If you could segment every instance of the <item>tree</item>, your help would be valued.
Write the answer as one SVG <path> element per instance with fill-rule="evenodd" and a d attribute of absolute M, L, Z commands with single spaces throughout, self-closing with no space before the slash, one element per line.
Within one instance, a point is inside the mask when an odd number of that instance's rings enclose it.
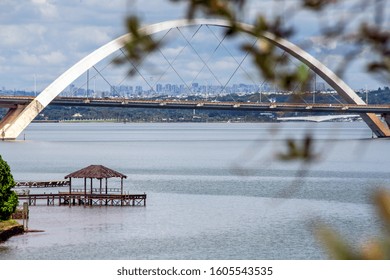
<path fill-rule="evenodd" d="M 298 0 L 292 1 L 295 6 L 284 7 L 279 10 L 288 10 L 288 17 L 297 12 L 313 13 L 318 17 L 321 28 L 320 44 L 327 45 L 337 42 L 347 43 L 348 47 L 335 73 L 342 77 L 347 68 L 360 56 L 365 56 L 367 60 L 365 64 L 367 72 L 388 83 L 390 79 L 390 33 L 386 25 L 386 0 Z M 262 42 L 262 44 L 252 45 L 245 44 L 240 47 L 251 56 L 254 64 L 265 79 L 275 84 L 280 88 L 293 91 L 294 95 L 303 94 L 306 84 L 310 81 L 311 77 L 303 65 L 293 65 L 283 53 L 277 53 L 276 47 L 266 42 Z M 348 259 L 390 259 L 390 193 L 385 190 L 374 195 L 374 200 L 385 227 L 385 231 L 382 238 L 375 239 L 367 246 L 360 250 L 354 250 L 358 246 L 351 247 L 331 229 L 322 226 L 319 234 L 334 257 Z M 226 36 L 232 37 L 244 31 L 238 23 L 247 17 L 245 8 L 248 0 L 168 0 L 172 2 L 183 3 L 187 6 L 186 18 L 190 20 L 199 15 L 227 20 L 230 24 L 230 28 L 226 31 Z M 133 65 L 139 65 L 143 60 L 144 55 L 159 49 L 160 42 L 154 41 L 152 37 L 142 33 L 139 27 L 141 26 L 139 18 L 134 15 L 130 15 L 127 20 L 127 27 L 131 37 L 125 46 L 126 58 L 118 60 L 119 63 L 131 63 L 130 74 L 136 72 Z M 295 30 L 292 24 L 285 19 L 283 14 L 270 18 L 261 9 L 253 22 L 253 35 L 259 38 L 262 33 L 269 32 L 278 37 L 287 38 L 292 36 Z M 300 161 L 306 164 L 312 162 L 315 157 L 313 153 L 313 142 L 309 134 L 303 141 L 298 140 L 286 139 L 287 152 L 279 154 L 279 160 Z M 337 9 L 346 5 L 354 18 L 353 9 L 357 8 L 368 14 L 362 19 L 354 20 L 350 15 L 330 20 L 326 15 L 332 12 L 332 8 Z M 281 7 L 285 5 L 287 1 L 273 0 Z"/>
<path fill-rule="evenodd" d="M 18 204 L 18 198 L 16 194 L 12 189 L 15 185 L 15 182 L 11 173 L 10 168 L 6 161 L 5 162 L 0 155 L 0 221 L 7 220 L 9 219 L 12 213 L 14 213 Z"/>

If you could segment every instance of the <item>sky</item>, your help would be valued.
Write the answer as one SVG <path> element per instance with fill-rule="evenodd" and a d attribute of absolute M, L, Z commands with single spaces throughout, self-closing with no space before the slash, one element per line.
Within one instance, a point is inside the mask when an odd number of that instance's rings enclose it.
<path fill-rule="evenodd" d="M 76 62 L 106 43 L 126 33 L 125 20 L 127 15 L 134 14 L 140 17 L 143 25 L 184 18 L 186 10 L 183 4 L 172 3 L 168 0 L 51 0 L 0 0 L 0 89 L 42 90 Z M 143 77 L 133 78 L 126 78 L 126 69 L 110 64 L 112 56 L 95 67 L 99 70 L 91 69 L 91 76 L 95 76 L 93 84 L 97 88 L 107 86 L 106 78 L 111 85 L 144 83 L 193 82 L 224 85 L 230 80 L 232 71 L 238 70 L 236 77 L 232 78 L 231 83 L 239 81 L 261 83 L 261 79 L 248 58 L 238 67 L 245 54 L 236 52 L 235 42 L 224 42 L 215 54 L 212 54 L 222 37 L 223 31 L 204 28 L 197 33 L 192 29 L 181 32 L 173 29 L 168 35 L 170 43 L 165 45 L 158 54 L 146 60 L 144 69 L 140 70 Z M 282 15 L 287 25 L 295 27 L 296 32 L 291 40 L 306 50 L 334 71 L 344 58 L 347 47 L 337 42 L 325 43 L 321 40 L 319 24 L 328 24 L 340 16 L 354 22 L 352 26 L 357 25 L 360 20 L 372 17 L 372 9 L 363 9 L 340 5 L 328 11 L 320 18 L 299 8 L 296 0 L 250 0 L 241 16 L 243 21 L 250 23 L 257 15 L 263 14 L 270 18 L 278 14 Z M 375 89 L 381 86 L 388 85 L 390 81 L 382 81 L 366 74 L 363 65 L 370 53 L 363 52 L 358 60 L 350 66 L 343 79 L 354 89 L 364 88 Z M 384 1 L 384 24 L 390 25 L 390 1 Z M 198 53 L 191 51 L 191 47 L 186 45 L 186 39 L 199 46 Z M 208 61 L 211 66 L 206 68 L 203 61 Z M 251 42 L 249 38 L 240 38 L 246 42 Z M 180 73 L 180 77 L 174 77 L 175 71 Z M 349 5 L 359 0 L 348 0 Z M 168 65 L 173 62 L 176 70 Z M 103 73 L 105 80 L 100 76 L 99 72 Z M 231 57 L 232 52 L 236 58 Z"/>

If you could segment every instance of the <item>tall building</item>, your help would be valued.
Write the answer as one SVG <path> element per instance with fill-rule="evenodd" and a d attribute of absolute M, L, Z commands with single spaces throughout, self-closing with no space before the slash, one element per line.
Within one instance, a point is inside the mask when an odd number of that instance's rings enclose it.
<path fill-rule="evenodd" d="M 172 87 L 172 85 L 170 84 L 165 84 L 164 90 L 166 94 L 171 93 Z"/>
<path fill-rule="evenodd" d="M 143 93 L 143 89 L 142 86 L 136 86 L 135 89 L 135 94 L 140 95 Z"/>
<path fill-rule="evenodd" d="M 163 88 L 162 84 L 158 83 L 157 85 L 156 83 L 156 92 L 159 94 L 163 92 Z"/>

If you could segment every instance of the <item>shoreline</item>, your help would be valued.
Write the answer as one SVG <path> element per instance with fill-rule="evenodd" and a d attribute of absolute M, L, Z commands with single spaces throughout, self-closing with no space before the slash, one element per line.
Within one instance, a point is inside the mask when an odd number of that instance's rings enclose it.
<path fill-rule="evenodd" d="M 22 234 L 25 232 L 24 228 L 25 227 L 14 220 L 12 220 L 9 225 L 4 226 L 4 229 L 1 229 L 0 232 L 0 244 L 6 241 L 13 236 Z M 6 223 L 10 221 L 2 221 L 4 222 L 0 222 L 0 226 L 1 224 L 2 223 Z"/>

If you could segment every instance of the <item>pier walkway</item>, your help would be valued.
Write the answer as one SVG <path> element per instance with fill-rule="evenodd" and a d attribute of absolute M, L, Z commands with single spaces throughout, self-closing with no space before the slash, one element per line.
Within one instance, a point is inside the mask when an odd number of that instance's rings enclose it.
<path fill-rule="evenodd" d="M 146 206 L 146 194 L 90 194 L 78 193 L 58 192 L 60 193 L 40 194 L 22 194 L 18 195 L 19 200 L 24 200 L 30 205 L 34 206 L 39 205 L 55 206 L 57 201 L 57 205 L 61 206 L 65 205 L 72 206 Z M 40 200 L 43 203 L 39 203 Z"/>

